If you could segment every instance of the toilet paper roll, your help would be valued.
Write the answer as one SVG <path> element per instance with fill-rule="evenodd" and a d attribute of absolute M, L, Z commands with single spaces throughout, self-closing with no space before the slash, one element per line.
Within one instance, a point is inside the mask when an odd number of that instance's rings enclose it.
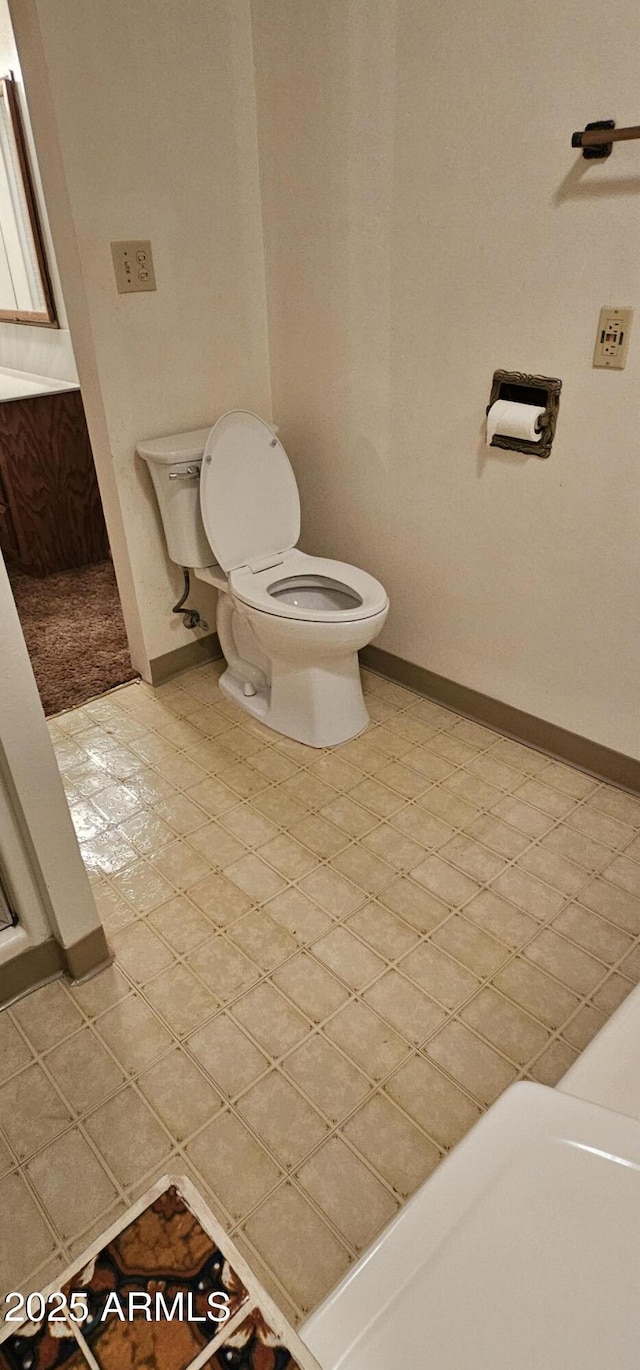
<path fill-rule="evenodd" d="M 541 415 L 545 412 L 544 408 L 508 400 L 498 400 L 490 407 L 487 419 L 487 445 L 491 444 L 494 436 L 499 435 L 522 439 L 533 442 L 540 442 L 542 434 L 536 428 L 536 424 Z"/>

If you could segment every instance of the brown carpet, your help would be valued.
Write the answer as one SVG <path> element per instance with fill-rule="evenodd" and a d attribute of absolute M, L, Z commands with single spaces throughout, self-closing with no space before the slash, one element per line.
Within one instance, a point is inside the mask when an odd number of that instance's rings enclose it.
<path fill-rule="evenodd" d="M 28 650 L 45 712 L 47 716 L 77 706 L 119 684 L 137 677 L 131 666 L 121 608 L 112 563 L 105 562 L 39 579 L 11 571 L 11 583 Z"/>

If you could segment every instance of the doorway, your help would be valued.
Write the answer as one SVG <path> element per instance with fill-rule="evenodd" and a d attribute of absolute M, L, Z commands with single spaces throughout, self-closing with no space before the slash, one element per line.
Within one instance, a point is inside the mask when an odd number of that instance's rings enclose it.
<path fill-rule="evenodd" d="M 8 569 L 17 608 L 45 713 L 50 715 L 78 705 L 134 677 L 72 346 L 49 230 L 7 0 L 0 0 L 0 548 Z"/>

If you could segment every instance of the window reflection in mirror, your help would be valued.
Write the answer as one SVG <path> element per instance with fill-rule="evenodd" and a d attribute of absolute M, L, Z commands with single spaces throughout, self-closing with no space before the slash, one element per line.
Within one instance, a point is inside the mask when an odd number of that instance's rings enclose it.
<path fill-rule="evenodd" d="M 0 80 L 0 320 L 57 327 L 53 296 L 46 261 L 27 149 L 17 96 L 16 84 L 10 74 Z"/>

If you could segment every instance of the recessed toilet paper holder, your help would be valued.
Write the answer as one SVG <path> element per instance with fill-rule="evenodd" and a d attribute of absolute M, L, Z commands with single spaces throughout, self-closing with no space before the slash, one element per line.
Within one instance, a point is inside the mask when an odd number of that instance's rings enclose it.
<path fill-rule="evenodd" d="M 544 407 L 544 413 L 539 417 L 536 427 L 541 433 L 541 440 L 533 442 L 528 439 L 495 434 L 490 445 L 507 450 L 516 451 L 546 459 L 550 454 L 556 427 L 562 383 L 560 379 L 503 370 L 494 371 L 489 404 L 486 413 L 497 400 L 505 400 L 530 405 L 537 408 Z"/>

